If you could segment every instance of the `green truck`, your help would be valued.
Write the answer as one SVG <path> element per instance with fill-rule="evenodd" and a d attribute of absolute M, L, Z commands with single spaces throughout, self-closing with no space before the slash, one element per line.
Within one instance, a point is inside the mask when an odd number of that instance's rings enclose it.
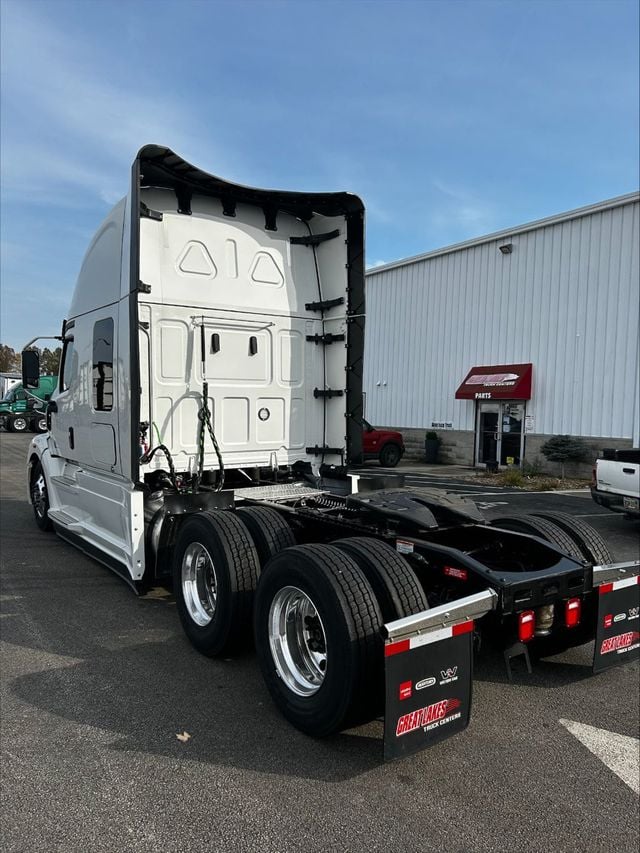
<path fill-rule="evenodd" d="M 0 426 L 10 432 L 25 432 L 29 430 L 36 432 L 47 432 L 46 414 L 47 402 L 57 385 L 58 377 L 51 375 L 44 375 L 39 378 L 38 386 L 27 390 L 20 384 L 14 385 L 5 395 L 0 402 Z"/>

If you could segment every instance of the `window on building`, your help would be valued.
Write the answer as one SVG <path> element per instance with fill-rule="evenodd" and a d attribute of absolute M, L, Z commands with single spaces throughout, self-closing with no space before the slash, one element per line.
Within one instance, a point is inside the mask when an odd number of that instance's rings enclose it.
<path fill-rule="evenodd" d="M 113 407 L 113 348 L 114 326 L 113 319 L 109 318 L 95 322 L 93 336 L 93 370 L 92 374 L 93 394 L 93 408 L 97 411 L 111 411 Z"/>

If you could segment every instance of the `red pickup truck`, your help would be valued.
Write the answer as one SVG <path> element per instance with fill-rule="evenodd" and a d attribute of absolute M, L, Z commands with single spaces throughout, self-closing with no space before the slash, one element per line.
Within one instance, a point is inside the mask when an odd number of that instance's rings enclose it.
<path fill-rule="evenodd" d="M 374 457 L 378 458 L 382 467 L 395 467 L 403 456 L 405 449 L 402 433 L 396 431 L 377 429 L 363 419 L 363 451 L 365 459 Z"/>

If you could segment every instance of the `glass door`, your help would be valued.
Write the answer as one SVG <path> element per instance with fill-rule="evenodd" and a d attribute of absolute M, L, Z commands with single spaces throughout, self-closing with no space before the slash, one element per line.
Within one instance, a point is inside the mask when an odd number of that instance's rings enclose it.
<path fill-rule="evenodd" d="M 495 463 L 499 458 L 499 448 L 501 403 L 497 402 L 483 402 L 479 404 L 477 436 L 477 460 L 479 464 Z"/>
<path fill-rule="evenodd" d="M 523 402 L 498 401 L 488 402 L 478 402 L 476 437 L 476 460 L 479 465 L 491 465 L 497 463 L 501 466 L 517 466 L 521 464 L 523 445 L 523 429 L 525 406 Z"/>
<path fill-rule="evenodd" d="M 499 458 L 501 466 L 520 466 L 521 462 L 524 415 L 525 403 L 505 402 L 501 404 L 501 432 Z"/>

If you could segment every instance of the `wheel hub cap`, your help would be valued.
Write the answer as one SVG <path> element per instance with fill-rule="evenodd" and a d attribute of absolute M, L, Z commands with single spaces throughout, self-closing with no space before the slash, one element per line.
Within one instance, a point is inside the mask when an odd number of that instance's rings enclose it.
<path fill-rule="evenodd" d="M 278 591 L 271 604 L 269 615 L 269 638 L 271 653 L 279 676 L 294 693 L 304 697 L 311 696 L 319 690 L 325 678 L 327 667 L 327 653 L 325 632 L 321 619 L 313 602 L 306 593 L 296 587 L 288 586 Z"/>
<path fill-rule="evenodd" d="M 183 555 L 181 576 L 182 580 L 182 589 L 184 602 L 190 617 L 197 625 L 204 627 L 210 623 L 216 611 L 218 589 L 216 573 L 213 561 L 207 549 L 201 543 L 193 542 L 188 546 Z"/>

